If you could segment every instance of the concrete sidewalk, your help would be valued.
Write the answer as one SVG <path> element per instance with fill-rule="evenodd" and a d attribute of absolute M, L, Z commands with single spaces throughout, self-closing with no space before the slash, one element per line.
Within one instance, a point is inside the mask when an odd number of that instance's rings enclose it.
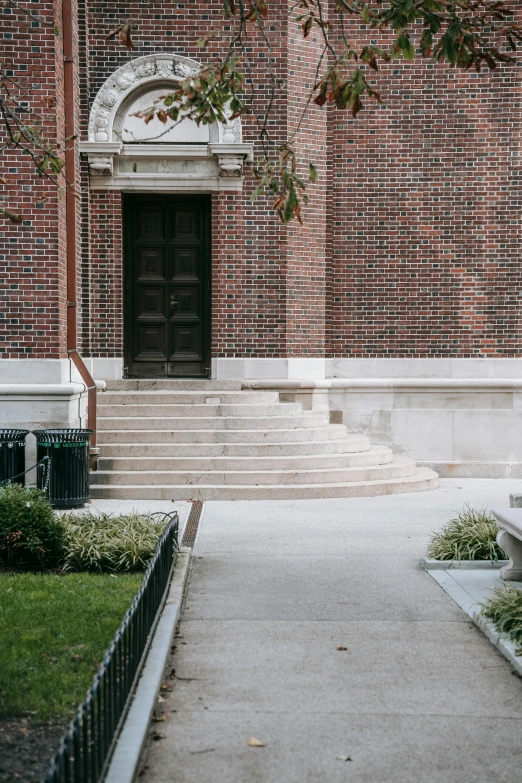
<path fill-rule="evenodd" d="M 522 778 L 522 683 L 504 659 L 419 564 L 431 532 L 437 530 L 467 503 L 479 509 L 488 504 L 507 504 L 509 492 L 522 490 L 521 480 L 443 480 L 441 490 L 427 493 L 343 500 L 206 503 L 198 537 L 186 610 L 169 670 L 175 669 L 171 692 L 164 692 L 158 708 L 168 719 L 153 725 L 158 739 L 151 742 L 141 779 L 155 783 L 318 783 L 340 781 L 403 783 L 518 783 Z M 262 748 L 247 747 L 247 738 L 254 736 L 267 745 Z"/>

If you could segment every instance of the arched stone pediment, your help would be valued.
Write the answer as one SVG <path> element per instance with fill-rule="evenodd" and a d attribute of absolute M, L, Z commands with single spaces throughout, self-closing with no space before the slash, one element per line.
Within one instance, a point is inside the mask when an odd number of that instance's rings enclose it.
<path fill-rule="evenodd" d="M 79 149 L 89 157 L 91 176 L 91 186 L 97 189 L 188 190 L 193 188 L 220 189 L 237 189 L 242 184 L 242 167 L 245 158 L 251 160 L 251 145 L 243 144 L 240 118 L 224 123 L 219 122 L 199 127 L 189 119 L 163 126 L 155 120 L 147 125 L 133 113 L 173 87 L 179 79 L 184 79 L 197 72 L 201 66 L 194 60 L 175 54 L 161 53 L 143 56 L 131 61 L 117 69 L 105 82 L 95 97 L 90 112 L 87 142 L 82 142 Z"/>

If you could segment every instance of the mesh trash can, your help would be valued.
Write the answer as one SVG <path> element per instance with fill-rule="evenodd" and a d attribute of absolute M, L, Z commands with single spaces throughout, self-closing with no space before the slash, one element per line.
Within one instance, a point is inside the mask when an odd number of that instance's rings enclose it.
<path fill-rule="evenodd" d="M 4 482 L 9 481 L 25 486 L 25 449 L 26 443 L 25 441 L 27 434 L 31 431 L 22 429 L 0 429 L 0 485 Z"/>
<path fill-rule="evenodd" d="M 37 443 L 37 461 L 41 460 L 47 455 L 50 460 L 50 475 L 48 487 L 49 500 L 54 507 L 69 508 L 83 506 L 89 499 L 89 438 L 93 431 L 88 429 L 47 429 L 34 432 Z M 45 473 L 41 471 L 38 475 L 37 485 L 39 489 L 44 489 Z"/>

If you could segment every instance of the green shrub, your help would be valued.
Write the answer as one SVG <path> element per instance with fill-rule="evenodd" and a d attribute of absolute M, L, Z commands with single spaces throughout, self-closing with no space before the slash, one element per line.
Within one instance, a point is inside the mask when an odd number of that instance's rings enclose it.
<path fill-rule="evenodd" d="M 157 543 L 164 531 L 165 523 L 151 516 L 135 513 L 123 515 L 83 513 L 79 515 L 67 514 L 62 519 L 67 540 L 64 570 L 70 571 L 111 572 L 136 571 L 144 570 L 150 561 L 155 551 Z"/>
<path fill-rule="evenodd" d="M 506 558 L 505 554 L 497 544 L 496 537 L 499 529 L 494 518 L 484 510 L 477 511 L 466 506 L 464 511 L 446 525 L 441 532 L 433 536 L 428 548 L 428 557 L 440 560 L 488 560 L 495 561 Z"/>
<path fill-rule="evenodd" d="M 63 557 L 65 541 L 63 527 L 58 516 L 54 512 L 45 494 L 39 490 L 26 488 L 15 484 L 0 485 L 0 559 L 10 566 L 26 568 L 52 568 L 58 566 Z"/>
<path fill-rule="evenodd" d="M 482 606 L 482 614 L 493 622 L 499 632 L 507 635 L 517 646 L 517 655 L 522 654 L 522 590 L 510 585 L 502 585 L 496 587 L 487 601 Z"/>

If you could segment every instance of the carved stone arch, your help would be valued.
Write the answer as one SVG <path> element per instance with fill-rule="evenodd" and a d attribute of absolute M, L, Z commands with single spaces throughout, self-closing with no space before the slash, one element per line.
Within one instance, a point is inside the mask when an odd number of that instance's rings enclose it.
<path fill-rule="evenodd" d="M 89 142 L 114 142 L 119 140 L 113 137 L 114 125 L 122 106 L 136 90 L 142 89 L 147 85 L 153 87 L 155 83 L 167 86 L 169 81 L 174 83 L 180 78 L 184 79 L 197 72 L 201 66 L 197 61 L 175 54 L 162 53 L 146 55 L 131 61 L 117 69 L 106 81 L 97 93 L 90 112 L 88 137 Z M 216 142 L 228 144 L 242 143 L 242 134 L 240 118 L 236 118 L 225 125 L 218 122 L 219 132 Z"/>
<path fill-rule="evenodd" d="M 252 145 L 243 143 L 240 118 L 208 125 L 208 136 L 205 141 L 194 142 L 189 138 L 179 142 L 154 143 L 155 138 L 124 141 L 121 131 L 122 124 L 135 99 L 152 92 L 156 88 L 167 89 L 178 81 L 196 73 L 202 67 L 197 61 L 177 54 L 156 53 L 134 59 L 117 69 L 100 88 L 91 107 L 88 129 L 88 140 L 80 143 L 80 151 L 88 156 L 91 176 L 91 188 L 100 189 L 158 191 L 172 192 L 200 190 L 241 189 L 244 160 L 252 161 Z"/>

